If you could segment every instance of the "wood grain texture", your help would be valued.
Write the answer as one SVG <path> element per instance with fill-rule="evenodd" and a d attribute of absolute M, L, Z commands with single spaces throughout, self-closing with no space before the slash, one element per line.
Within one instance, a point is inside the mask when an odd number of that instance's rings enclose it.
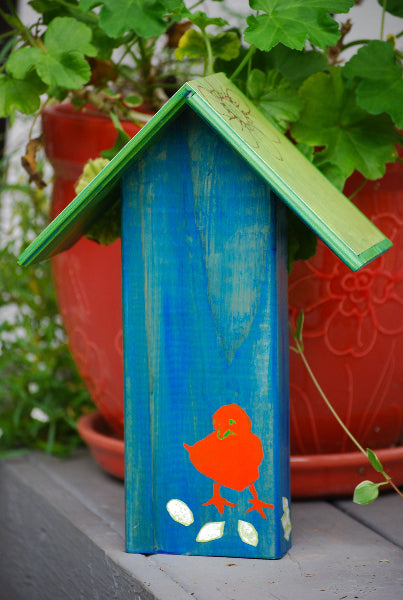
<path fill-rule="evenodd" d="M 123 257 L 124 339 L 126 401 L 125 428 L 126 443 L 127 547 L 129 551 L 276 557 L 281 556 L 288 547 L 281 523 L 283 497 L 289 498 L 287 300 L 286 246 L 284 209 L 264 182 L 206 125 L 188 109 L 172 124 L 166 133 L 129 172 L 123 183 L 122 243 Z M 237 492 L 225 487 L 225 498 L 239 505 L 220 514 L 214 506 L 201 506 L 211 497 L 213 481 L 193 468 L 183 444 L 192 445 L 213 431 L 212 416 L 218 408 L 234 402 L 241 406 L 252 420 L 252 432 L 261 438 L 264 456 L 256 489 L 261 499 L 275 505 L 264 520 L 256 511 L 243 515 L 249 507 L 250 491 Z M 194 523 L 186 527 L 171 519 L 165 507 L 170 499 L 181 499 L 193 511 Z M 197 533 L 205 523 L 226 521 L 223 538 L 207 543 L 196 542 Z M 252 523 L 260 536 L 257 548 L 242 542 L 238 533 L 239 519 Z"/>

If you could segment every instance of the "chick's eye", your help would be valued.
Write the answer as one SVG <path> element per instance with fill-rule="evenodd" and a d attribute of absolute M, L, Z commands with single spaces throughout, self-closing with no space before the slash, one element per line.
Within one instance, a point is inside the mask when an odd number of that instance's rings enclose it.
<path fill-rule="evenodd" d="M 236 424 L 236 421 L 234 419 L 230 419 L 229 422 L 230 425 Z"/>

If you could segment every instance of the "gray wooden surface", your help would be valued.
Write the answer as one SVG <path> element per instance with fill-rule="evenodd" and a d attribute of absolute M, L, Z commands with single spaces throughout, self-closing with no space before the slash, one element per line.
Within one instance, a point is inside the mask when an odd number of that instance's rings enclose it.
<path fill-rule="evenodd" d="M 63 461 L 33 453 L 22 457 L 0 461 L 0 600 L 7 600 L 193 600 L 331 600 L 403 600 L 403 547 L 402 500 L 396 495 L 388 494 L 366 507 L 355 506 L 350 500 L 330 502 L 293 502 L 293 548 L 283 559 L 275 561 L 163 555 L 129 555 L 124 552 L 124 492 L 122 483 L 103 474 L 84 451 L 73 458 Z"/>

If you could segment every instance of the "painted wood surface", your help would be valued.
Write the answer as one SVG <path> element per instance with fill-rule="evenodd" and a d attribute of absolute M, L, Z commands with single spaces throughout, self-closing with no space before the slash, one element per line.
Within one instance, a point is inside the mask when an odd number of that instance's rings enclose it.
<path fill-rule="evenodd" d="M 290 545 L 289 502 L 287 291 L 285 220 L 284 208 L 268 187 L 204 122 L 188 110 L 172 123 L 166 133 L 132 168 L 123 182 L 122 244 L 123 250 L 124 336 L 126 406 L 125 423 L 127 529 L 127 549 L 131 552 L 157 552 L 274 558 L 282 555 Z M 213 482 L 223 483 L 221 497 L 238 506 L 223 506 L 222 515 L 215 505 L 203 505 L 213 496 Z M 234 404 L 242 408 L 251 422 L 251 431 L 240 432 L 241 413 L 232 414 Z M 208 466 L 203 468 L 186 445 L 204 451 Z M 249 511 L 254 493 L 264 502 L 275 506 Z M 227 424 L 216 422 L 213 429 L 213 416 L 223 406 Z M 248 440 L 258 447 L 260 439 L 264 457 L 248 450 Z M 232 465 L 224 449 L 230 441 L 236 458 Z M 235 485 L 229 471 L 239 474 L 242 482 Z M 225 476 L 218 474 L 226 459 Z M 244 440 L 241 452 L 234 441 Z"/>

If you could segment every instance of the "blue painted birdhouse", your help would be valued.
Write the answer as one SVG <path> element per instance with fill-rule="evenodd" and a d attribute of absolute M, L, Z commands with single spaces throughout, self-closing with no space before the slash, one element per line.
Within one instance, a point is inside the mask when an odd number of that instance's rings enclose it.
<path fill-rule="evenodd" d="M 26 264 L 51 256 L 73 244 L 116 199 L 115 187 L 121 186 L 124 342 L 127 551 L 145 553 L 163 552 L 185 554 L 278 558 L 286 552 L 291 542 L 289 456 L 287 273 L 286 205 L 290 206 L 354 270 L 390 247 L 389 241 L 298 152 L 222 74 L 185 84 L 23 254 L 19 262 Z"/>

